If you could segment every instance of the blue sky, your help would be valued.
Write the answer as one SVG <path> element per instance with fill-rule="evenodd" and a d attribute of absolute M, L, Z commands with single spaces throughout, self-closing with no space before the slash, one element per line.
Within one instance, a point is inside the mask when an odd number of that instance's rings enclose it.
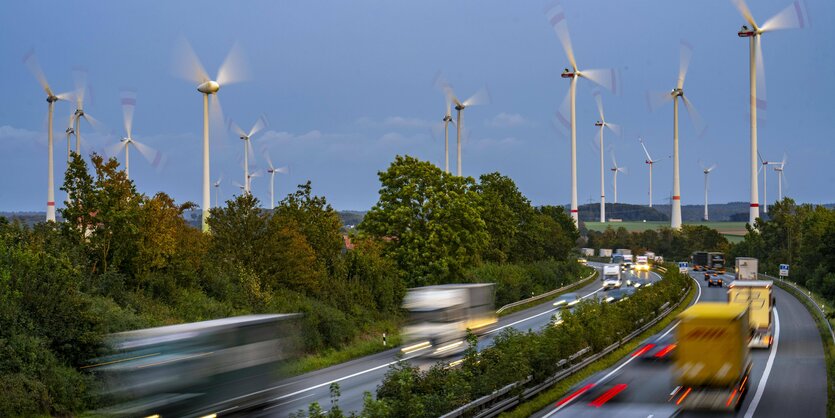
<path fill-rule="evenodd" d="M 46 197 L 46 106 L 43 93 L 21 59 L 33 47 L 54 91 L 71 90 L 73 68 L 86 68 L 91 89 L 85 109 L 103 123 L 98 131 L 82 124 L 82 136 L 92 148 L 102 150 L 123 134 L 119 93 L 126 88 L 137 92 L 133 137 L 165 154 L 168 163 L 158 171 L 132 152 L 130 173 L 142 193 L 165 191 L 179 201 L 201 201 L 201 98 L 192 83 L 178 77 L 174 70 L 175 45 L 181 37 L 189 40 L 212 76 L 234 43 L 240 42 L 249 74 L 247 81 L 222 87 L 219 96 L 225 115 L 248 127 L 264 112 L 271 125 L 254 139 L 258 168 L 266 168 L 261 149 L 268 149 L 275 164 L 289 166 L 289 174 L 276 176 L 278 197 L 307 180 L 338 209 L 369 209 L 377 200 L 379 170 L 384 170 L 397 154 L 408 154 L 443 165 L 443 135 L 436 128 L 444 114 L 444 99 L 432 82 L 439 70 L 463 98 L 487 85 L 492 103 L 466 109 L 464 124 L 469 136 L 463 147 L 464 173 L 470 176 L 495 171 L 511 176 L 535 205 L 569 203 L 569 143 L 565 133 L 554 129 L 554 115 L 569 87 L 559 74 L 568 61 L 543 12 L 548 2 L 469 1 L 376 1 L 253 1 L 239 2 L 153 1 L 3 2 L 0 11 L 0 55 L 5 56 L 0 99 L 0 210 L 44 210 Z M 685 39 L 695 47 L 684 90 L 707 122 L 707 133 L 700 139 L 683 112 L 680 131 L 682 203 L 699 204 L 703 198 L 701 164 L 719 164 L 711 179 L 711 202 L 748 201 L 748 46 L 735 34 L 744 21 L 729 1 L 639 1 L 563 0 L 577 60 L 582 68 L 615 68 L 621 73 L 621 94 L 602 93 L 607 119 L 624 127 L 620 139 L 607 132 L 605 138 L 629 173 L 618 177 L 619 202 L 646 203 L 648 173 L 637 137 L 642 135 L 655 159 L 672 154 L 672 105 L 650 112 L 644 93 L 672 89 L 677 76 L 680 39 Z M 768 118 L 759 128 L 760 149 L 767 159 L 778 160 L 787 153 L 785 194 L 805 202 L 832 202 L 835 177 L 827 168 L 834 158 L 831 122 L 835 89 L 835 29 L 835 2 L 810 0 L 805 3 L 812 25 L 802 29 L 767 33 L 763 40 L 767 84 Z M 577 96 L 579 201 L 585 203 L 599 196 L 599 161 L 594 147 L 596 111 L 590 83 L 581 80 Z M 212 179 L 224 176 L 221 199 L 238 191 L 229 181 L 242 182 L 241 143 L 217 123 L 212 133 Z M 65 128 L 72 106 L 61 102 L 56 108 L 56 181 L 60 183 L 64 170 Z M 660 204 L 672 191 L 672 162 L 666 159 L 655 168 L 654 197 Z M 761 0 L 748 4 L 759 23 L 791 4 L 785 0 Z M 268 198 L 268 182 L 263 176 L 253 181 L 253 192 L 263 200 Z M 770 172 L 768 197 L 776 197 L 776 177 Z M 612 201 L 611 178 L 607 169 L 607 197 Z"/>

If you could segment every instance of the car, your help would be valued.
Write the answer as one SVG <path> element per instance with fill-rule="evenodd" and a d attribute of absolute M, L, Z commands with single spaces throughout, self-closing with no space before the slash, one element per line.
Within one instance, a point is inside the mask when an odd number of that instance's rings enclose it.
<path fill-rule="evenodd" d="M 708 280 L 708 287 L 718 286 L 719 287 L 723 287 L 724 281 L 721 277 L 715 276 L 711 276 Z"/>
<path fill-rule="evenodd" d="M 584 258 L 578 258 L 577 261 L 579 263 L 585 265 L 588 263 L 588 260 Z"/>
<path fill-rule="evenodd" d="M 676 342 L 673 334 L 668 334 L 664 336 L 650 339 L 641 344 L 637 350 L 633 354 L 634 357 L 638 357 L 642 360 L 647 361 L 664 361 L 671 360 L 672 356 L 676 347 Z"/>
<path fill-rule="evenodd" d="M 558 308 L 565 309 L 570 308 L 579 303 L 580 299 L 579 294 L 575 293 L 565 293 L 557 298 L 554 302 L 553 306 Z"/>
<path fill-rule="evenodd" d="M 713 276 L 713 277 L 718 276 L 718 272 L 713 270 L 705 270 L 704 276 L 704 280 L 707 281 L 708 281 L 709 278 Z"/>

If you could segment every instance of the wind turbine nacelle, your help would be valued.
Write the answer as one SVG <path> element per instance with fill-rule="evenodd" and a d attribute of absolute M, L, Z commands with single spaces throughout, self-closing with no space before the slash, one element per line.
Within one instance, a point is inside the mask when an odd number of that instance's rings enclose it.
<path fill-rule="evenodd" d="M 220 85 L 216 82 L 211 80 L 199 85 L 197 88 L 198 91 L 204 94 L 213 94 L 219 92 Z"/>
<path fill-rule="evenodd" d="M 603 123 L 599 121 L 598 121 L 596 122 L 595 122 L 594 126 L 601 127 L 603 126 Z"/>
<path fill-rule="evenodd" d="M 52 103 L 58 101 L 59 99 L 60 98 L 56 96 L 51 94 L 47 96 L 46 100 L 48 103 Z"/>
<path fill-rule="evenodd" d="M 575 76 L 575 72 L 572 72 L 566 69 L 565 71 L 561 73 L 561 78 L 574 78 Z"/>
<path fill-rule="evenodd" d="M 757 31 L 754 29 L 750 29 L 746 26 L 742 26 L 741 30 L 738 32 L 738 36 L 741 37 L 752 37 L 757 35 Z"/>

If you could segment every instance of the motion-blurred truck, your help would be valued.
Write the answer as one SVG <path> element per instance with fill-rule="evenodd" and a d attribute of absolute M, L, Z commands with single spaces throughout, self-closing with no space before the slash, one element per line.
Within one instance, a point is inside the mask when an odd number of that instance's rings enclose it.
<path fill-rule="evenodd" d="M 612 249 L 606 249 L 602 248 L 600 249 L 599 250 L 599 256 L 602 257 L 612 257 L 613 251 L 612 253 Z"/>
<path fill-rule="evenodd" d="M 485 327 L 496 322 L 494 306 L 494 283 L 477 283 L 475 284 L 452 284 L 422 287 L 409 289 L 404 299 L 403 307 L 407 310 L 409 315 L 408 322 L 403 331 L 404 337 L 404 346 L 401 350 L 407 354 L 427 349 L 427 355 L 434 357 L 444 357 L 461 352 L 467 348 L 465 339 L 468 328 L 471 332 L 477 333 Z"/>
<path fill-rule="evenodd" d="M 743 281 L 735 281 L 729 285 L 728 300 L 729 304 L 737 304 L 746 306 L 749 310 L 750 329 L 753 334 L 748 346 L 755 348 L 770 348 L 773 341 L 773 306 L 775 301 L 772 292 L 773 282 L 769 281 L 745 280 Z"/>
<path fill-rule="evenodd" d="M 608 264 L 603 266 L 603 273 L 602 277 L 603 283 L 603 289 L 606 290 L 614 288 L 620 288 L 622 284 L 621 277 L 621 270 L 619 265 L 613 264 Z"/>
<path fill-rule="evenodd" d="M 593 248 L 581 248 L 581 256 L 586 257 L 593 257 L 595 252 Z"/>
<path fill-rule="evenodd" d="M 708 269 L 708 252 L 699 251 L 697 252 L 693 252 L 691 256 L 691 263 L 693 271 L 700 271 Z"/>
<path fill-rule="evenodd" d="M 713 270 L 721 274 L 725 274 L 726 271 L 724 254 L 720 252 L 708 252 L 708 269 Z"/>
<path fill-rule="evenodd" d="M 648 256 L 644 255 L 642 256 L 637 256 L 634 268 L 637 271 L 648 271 L 650 268 Z"/>
<path fill-rule="evenodd" d="M 669 399 L 683 410 L 715 410 L 731 412 L 738 409 L 746 392 L 752 364 L 748 345 L 749 335 L 748 307 L 741 304 L 713 303 L 700 303 L 690 307 L 678 315 L 679 325 L 676 329 L 677 345 L 673 372 L 677 387 Z"/>
<path fill-rule="evenodd" d="M 758 264 L 758 259 L 754 258 L 746 257 L 737 257 L 735 260 L 735 280 L 757 280 Z"/>

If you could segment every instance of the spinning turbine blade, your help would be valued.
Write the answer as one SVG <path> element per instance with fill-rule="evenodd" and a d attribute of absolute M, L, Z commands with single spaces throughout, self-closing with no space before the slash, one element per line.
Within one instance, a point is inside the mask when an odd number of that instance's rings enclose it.
<path fill-rule="evenodd" d="M 128 138 L 132 138 L 132 122 L 135 108 L 136 100 L 136 96 L 135 92 L 130 92 L 126 91 L 122 93 L 121 105 L 122 103 L 123 119 L 125 132 Z"/>
<path fill-rule="evenodd" d="M 267 126 L 267 122 L 266 117 L 265 115 L 261 115 L 250 130 L 247 136 L 250 137 L 250 138 L 263 129 Z"/>
<path fill-rule="evenodd" d="M 690 100 L 685 96 L 681 96 L 683 102 L 688 113 L 689 114 L 697 133 L 697 136 L 701 137 L 704 133 L 706 129 L 706 126 L 700 114 Z"/>
<path fill-rule="evenodd" d="M 763 56 L 761 42 L 763 36 L 757 36 L 755 40 L 756 54 L 756 75 L 757 93 L 756 104 L 758 111 L 758 119 L 764 119 L 765 115 L 764 113 L 767 109 L 766 77 L 765 73 Z"/>
<path fill-rule="evenodd" d="M 808 20 L 804 5 L 801 1 L 795 1 L 790 5 L 764 23 L 760 29 L 763 32 L 785 29 L 802 28 L 807 24 Z"/>
<path fill-rule="evenodd" d="M 693 48 L 689 43 L 684 40 L 681 40 L 680 57 L 680 65 L 678 78 L 676 87 L 679 89 L 682 89 L 690 62 L 692 56 Z"/>
<path fill-rule="evenodd" d="M 469 98 L 462 103 L 466 107 L 483 104 L 490 104 L 490 97 L 489 92 L 486 87 L 483 87 L 474 94 Z"/>
<path fill-rule="evenodd" d="M 617 136 L 620 137 L 622 132 L 622 128 L 619 125 L 607 122 L 603 124 L 606 127 Z"/>
<path fill-rule="evenodd" d="M 218 75 L 216 80 L 221 86 L 238 82 L 243 81 L 248 77 L 247 71 L 245 65 L 245 58 L 239 44 L 235 43 L 229 52 L 218 72 Z"/>
<path fill-rule="evenodd" d="M 650 111 L 654 111 L 669 102 L 673 101 L 673 96 L 668 92 L 661 92 L 656 91 L 652 92 L 647 92 L 647 103 Z"/>
<path fill-rule="evenodd" d="M 617 92 L 617 77 L 614 69 L 593 69 L 589 70 L 583 70 L 579 72 L 579 76 L 583 77 L 608 90 L 615 93 Z"/>
<path fill-rule="evenodd" d="M 605 122 L 605 120 L 603 108 L 601 95 L 599 91 L 595 90 L 593 93 L 594 98 L 597 106 L 599 117 L 601 122 Z"/>
<path fill-rule="evenodd" d="M 160 168 L 163 164 L 164 159 L 164 155 L 159 151 L 155 149 L 136 141 L 132 141 L 133 145 L 152 166 L 156 168 Z"/>
<path fill-rule="evenodd" d="M 546 17 L 551 25 L 562 45 L 566 55 L 572 68 L 571 69 L 575 71 L 577 70 L 577 66 L 573 51 L 572 45 L 563 8 L 558 2 L 554 2 L 545 12 Z"/>
<path fill-rule="evenodd" d="M 732 2 L 740 12 L 744 18 L 753 28 L 757 28 L 757 25 L 747 5 L 744 0 L 732 0 Z"/>
<path fill-rule="evenodd" d="M 23 61 L 27 67 L 33 75 L 38 81 L 41 86 L 48 96 L 53 96 L 53 93 L 48 83 L 45 75 L 42 70 L 36 57 L 33 49 L 23 56 Z"/>
<path fill-rule="evenodd" d="M 198 84 L 208 81 L 210 77 L 190 44 L 185 38 L 181 38 L 178 43 L 175 49 L 175 70 L 180 77 Z"/>

